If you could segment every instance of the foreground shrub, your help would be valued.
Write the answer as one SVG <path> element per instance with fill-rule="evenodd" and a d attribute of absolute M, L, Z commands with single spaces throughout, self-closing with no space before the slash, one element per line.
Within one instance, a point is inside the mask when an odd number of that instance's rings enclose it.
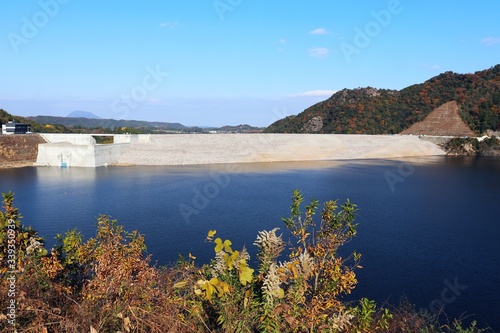
<path fill-rule="evenodd" d="M 174 293 L 172 276 L 170 272 L 153 267 L 149 263 L 149 257 L 144 257 L 145 246 L 143 237 L 136 232 L 129 233 L 107 216 L 99 216 L 96 236 L 83 243 L 81 235 L 75 231 L 71 231 L 62 236 L 58 236 L 59 244 L 48 254 L 36 232 L 22 226 L 19 221 L 20 217 L 12 206 L 12 193 L 4 196 L 4 210 L 0 216 L 0 220 L 3 224 L 15 219 L 17 228 L 15 238 L 19 246 L 16 250 L 17 262 L 17 270 L 11 271 L 4 253 L 2 257 L 0 293 L 8 296 L 10 286 L 7 277 L 14 275 L 16 292 L 11 299 L 15 300 L 15 320 L 9 324 L 7 313 L 3 312 L 0 324 L 0 328 L 6 332 L 21 331 L 48 332 L 143 332 L 193 331 L 197 326 L 185 321 L 183 314 L 183 301 Z M 39 241 L 35 250 L 29 247 L 29 243 L 23 242 L 28 236 Z M 10 299 L 0 298 L 1 309 L 7 309 Z M 2 228 L 3 246 L 9 229 Z"/>
<path fill-rule="evenodd" d="M 358 306 L 349 306 L 341 302 L 341 296 L 350 293 L 357 282 L 354 270 L 361 257 L 355 253 L 344 259 L 338 255 L 338 249 L 356 234 L 355 214 L 356 206 L 348 201 L 339 208 L 335 201 L 326 202 L 323 207 L 319 221 L 314 220 L 319 204 L 313 199 L 302 214 L 301 209 L 303 198 L 297 189 L 293 194 L 290 218 L 282 219 L 296 240 L 287 245 L 277 233 L 278 228 L 268 231 L 260 231 L 254 244 L 259 248 L 258 256 L 259 262 L 258 272 L 254 275 L 254 270 L 248 266 L 249 256 L 245 248 L 240 251 L 233 250 L 231 240 L 213 239 L 217 231 L 210 231 L 207 238 L 215 244 L 215 258 L 209 266 L 200 271 L 199 278 L 192 286 L 199 301 L 195 311 L 203 312 L 204 326 L 211 330 L 221 330 L 227 332 L 301 332 L 370 331 L 387 328 L 391 315 L 385 308 L 381 313 L 373 301 L 362 299 Z M 287 246 L 289 251 L 288 261 L 278 262 Z M 188 285 L 187 280 L 182 286 Z"/>

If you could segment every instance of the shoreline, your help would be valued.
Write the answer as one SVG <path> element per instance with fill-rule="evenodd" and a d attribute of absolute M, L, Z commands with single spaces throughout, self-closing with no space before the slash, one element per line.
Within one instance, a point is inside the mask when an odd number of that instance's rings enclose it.
<path fill-rule="evenodd" d="M 31 162 L 33 161 L 29 162 L 18 162 L 4 163 L 0 164 L 0 169 L 15 169 L 27 167 L 33 167 L 35 166 L 35 162 Z"/>
<path fill-rule="evenodd" d="M 443 157 L 456 158 L 481 159 L 500 159 L 500 157 L 494 156 L 478 156 L 452 155 L 436 155 L 414 156 L 408 156 L 377 158 L 362 158 L 340 159 L 306 160 L 282 161 L 264 161 L 246 162 L 228 163 L 230 162 L 220 163 L 190 164 L 176 164 L 154 165 L 122 164 L 110 164 L 106 166 L 100 166 L 94 168 L 115 168 L 152 167 L 156 168 L 165 167 L 174 167 L 212 168 L 216 169 L 223 168 L 226 172 L 228 167 L 239 163 L 241 166 L 233 170 L 231 166 L 229 169 L 233 171 L 241 169 L 252 169 L 256 168 L 261 171 L 263 169 L 258 166 L 265 165 L 272 167 L 282 167 L 288 169 L 298 169 L 323 168 L 317 164 L 321 163 L 336 162 L 343 163 L 350 162 L 363 163 L 388 162 L 393 161 L 417 163 L 425 163 L 435 158 Z M 0 172 L 3 170 L 9 170 L 25 168 L 47 168 L 51 166 L 38 165 L 32 162 L 26 163 L 16 163 L 0 165 Z M 65 167 L 69 169 L 71 168 L 86 169 L 85 167 Z M 302 164 L 307 163 L 307 165 Z"/>

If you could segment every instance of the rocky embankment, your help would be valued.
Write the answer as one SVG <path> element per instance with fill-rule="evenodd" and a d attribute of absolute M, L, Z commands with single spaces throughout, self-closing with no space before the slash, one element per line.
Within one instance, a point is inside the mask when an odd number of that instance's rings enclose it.
<path fill-rule="evenodd" d="M 447 155 L 458 156 L 475 156 L 500 157 L 500 139 L 494 136 L 493 137 L 480 139 L 476 138 L 455 138 L 450 140 L 447 144 L 443 145 L 443 147 L 446 151 Z"/>
<path fill-rule="evenodd" d="M 438 136 L 473 137 L 476 135 L 462 119 L 459 113 L 459 108 L 456 101 L 450 101 L 440 106 L 434 110 L 422 121 L 416 123 L 409 128 L 400 133 L 404 135 L 410 134 L 417 135 Z"/>
<path fill-rule="evenodd" d="M 346 135 L 324 134 L 195 134 L 191 135 L 151 135 L 148 142 L 140 142 L 132 143 L 127 151 L 121 156 L 116 164 L 121 165 L 179 165 L 236 163 L 336 160 L 361 159 L 381 159 L 417 156 L 426 156 L 445 155 L 444 151 L 437 145 L 420 139 L 415 136 L 385 135 Z"/>
<path fill-rule="evenodd" d="M 33 165 L 37 158 L 38 150 L 38 144 L 47 142 L 38 134 L 21 134 L 19 135 L 0 135 L 0 168 L 4 167 L 12 167 Z"/>

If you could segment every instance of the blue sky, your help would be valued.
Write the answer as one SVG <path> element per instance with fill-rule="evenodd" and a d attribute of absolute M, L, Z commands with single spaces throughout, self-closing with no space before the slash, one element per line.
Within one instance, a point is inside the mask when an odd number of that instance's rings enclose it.
<path fill-rule="evenodd" d="M 420 83 L 444 71 L 463 73 L 478 71 L 500 63 L 500 2 L 496 0 L 473 1 L 453 0 L 385 0 L 361 1 L 333 0 L 284 1 L 240 0 L 168 0 L 128 1 L 64 0 L 4 1 L 1 6 L 3 15 L 0 24 L 0 107 L 18 115 L 66 115 L 75 110 L 89 111 L 106 118 L 178 122 L 188 125 L 214 126 L 246 124 L 265 126 L 285 116 L 294 114 L 342 89 L 370 86 L 379 88 L 400 89 L 415 83 Z"/>

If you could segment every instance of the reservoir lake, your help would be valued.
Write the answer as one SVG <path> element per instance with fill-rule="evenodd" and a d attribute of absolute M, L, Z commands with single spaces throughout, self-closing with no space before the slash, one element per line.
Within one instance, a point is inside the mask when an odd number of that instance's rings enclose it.
<path fill-rule="evenodd" d="M 15 192 L 14 203 L 24 217 L 22 222 L 37 229 L 49 248 L 55 244 L 55 235 L 76 228 L 87 238 L 95 237 L 96 221 L 99 214 L 110 215 L 129 231 L 136 230 L 145 235 L 146 243 L 153 262 L 162 265 L 175 263 L 179 255 L 193 254 L 198 264 L 208 263 L 214 254 L 212 244 L 204 242 L 207 232 L 215 228 L 218 237 L 232 240 L 234 250 L 246 246 L 254 260 L 256 252 L 253 243 L 258 231 L 279 227 L 285 241 L 290 238 L 281 218 L 289 216 L 293 189 L 300 189 L 307 204 L 313 198 L 322 202 L 336 198 L 341 205 L 347 198 L 358 206 L 358 235 L 340 250 L 346 256 L 355 250 L 363 255 L 361 264 L 363 268 L 356 271 L 359 282 L 352 295 L 346 296 L 344 300 L 357 300 L 365 296 L 381 304 L 386 301 L 397 305 L 402 297 L 431 313 L 443 304 L 449 317 L 469 316 L 466 321 L 477 320 L 480 327 L 490 326 L 500 332 L 500 158 L 430 157 L 399 160 L 372 160 L 237 164 L 202 166 L 67 168 L 38 168 L 0 169 L 0 192 Z"/>

